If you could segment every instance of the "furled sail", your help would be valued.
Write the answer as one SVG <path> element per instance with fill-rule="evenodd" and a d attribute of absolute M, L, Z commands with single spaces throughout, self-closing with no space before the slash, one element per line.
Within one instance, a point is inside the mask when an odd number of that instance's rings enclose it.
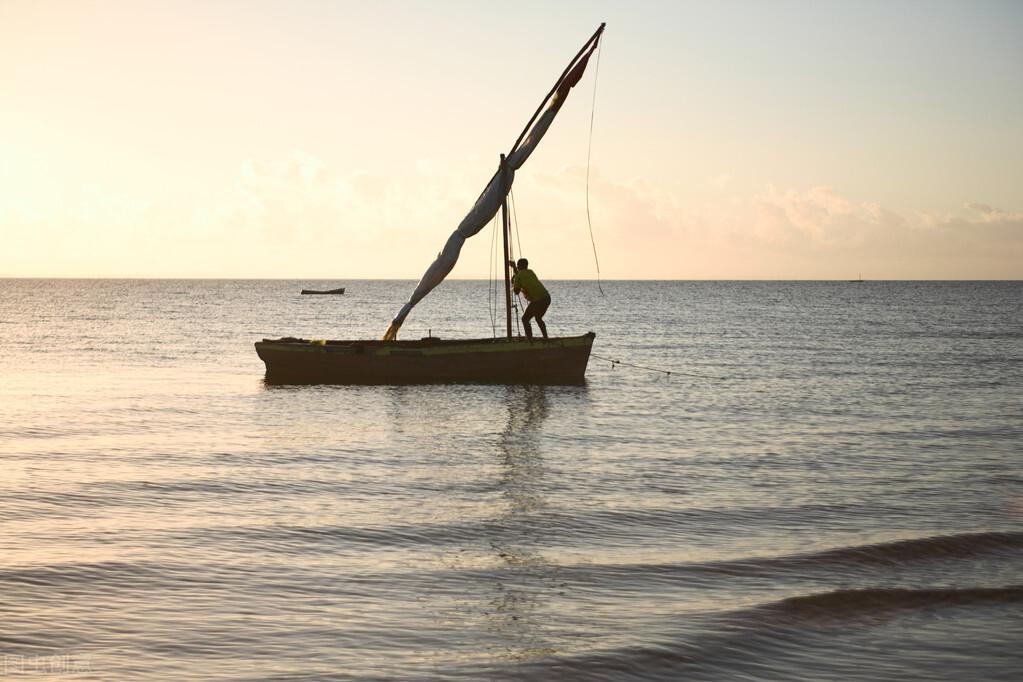
<path fill-rule="evenodd" d="M 393 319 L 384 336 L 384 340 L 394 340 L 402 324 L 414 306 L 420 301 L 448 275 L 456 263 L 465 240 L 481 231 L 493 218 L 504 201 L 512 185 L 515 171 L 523 165 L 547 131 L 565 101 L 569 92 L 581 79 L 590 57 L 596 48 L 604 28 L 603 23 L 570 63 L 516 141 L 506 158 L 504 172 L 499 168 L 470 211 L 447 240 L 443 248 L 426 271 L 408 300 Z"/>

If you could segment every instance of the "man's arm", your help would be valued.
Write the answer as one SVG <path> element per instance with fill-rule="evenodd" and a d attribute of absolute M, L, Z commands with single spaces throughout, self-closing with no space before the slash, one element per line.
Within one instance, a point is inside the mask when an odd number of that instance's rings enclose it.
<path fill-rule="evenodd" d="M 518 295 L 521 290 L 516 281 L 516 279 L 518 272 L 515 262 L 509 259 L 508 264 L 512 269 L 515 274 L 511 277 L 511 282 L 513 289 L 514 294 Z"/>

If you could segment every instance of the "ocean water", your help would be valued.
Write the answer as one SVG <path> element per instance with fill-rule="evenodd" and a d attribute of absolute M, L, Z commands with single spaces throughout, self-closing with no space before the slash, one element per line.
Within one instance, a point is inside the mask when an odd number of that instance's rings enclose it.
<path fill-rule="evenodd" d="M 603 282 L 548 282 L 554 301 L 547 319 L 552 334 L 597 333 L 586 386 L 267 387 L 252 343 L 264 337 L 378 338 L 413 282 L 48 280 L 0 280 L 0 678 L 108 680 L 1017 680 L 1023 676 L 1023 282 Z M 401 336 L 487 336 L 493 332 L 487 282 L 447 282 L 413 312 Z M 343 286 L 345 296 L 302 297 L 301 287 Z"/>

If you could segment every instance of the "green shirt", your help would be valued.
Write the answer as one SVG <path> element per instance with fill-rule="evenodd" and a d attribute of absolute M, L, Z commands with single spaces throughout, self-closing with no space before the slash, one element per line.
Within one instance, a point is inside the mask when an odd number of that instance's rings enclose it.
<path fill-rule="evenodd" d="M 512 284 L 515 289 L 521 289 L 528 301 L 533 302 L 550 295 L 541 283 L 533 271 L 527 268 L 518 270 L 512 279 Z"/>

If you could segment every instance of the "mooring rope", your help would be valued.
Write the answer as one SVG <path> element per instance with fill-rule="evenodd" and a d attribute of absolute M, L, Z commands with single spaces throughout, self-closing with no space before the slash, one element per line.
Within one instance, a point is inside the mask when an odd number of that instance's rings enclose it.
<path fill-rule="evenodd" d="M 627 362 L 596 354 L 591 352 L 591 357 L 611 363 L 611 369 L 618 365 L 665 374 L 668 378 L 672 375 L 677 375 L 698 378 L 717 380 L 726 380 L 726 377 L 715 376 L 662 369 Z"/>

